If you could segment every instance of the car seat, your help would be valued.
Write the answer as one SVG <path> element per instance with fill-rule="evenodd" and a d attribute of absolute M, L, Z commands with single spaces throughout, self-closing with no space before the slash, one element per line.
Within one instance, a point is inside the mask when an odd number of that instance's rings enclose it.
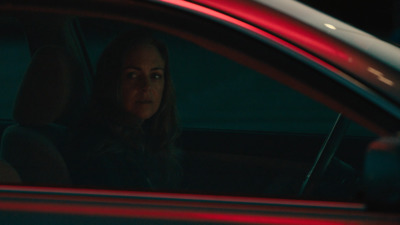
<path fill-rule="evenodd" d="M 0 184 L 17 184 L 21 183 L 21 180 L 19 175 L 15 169 L 10 164 L 5 161 L 0 159 Z"/>
<path fill-rule="evenodd" d="M 13 167 L 15 168 L 21 179 L 23 184 L 34 185 L 68 185 L 70 181 L 69 173 L 65 162 L 63 156 L 64 147 L 68 139 L 68 125 L 77 119 L 78 112 L 82 107 L 83 103 L 76 103 L 82 100 L 79 98 L 82 91 L 82 73 L 79 67 L 78 61 L 62 47 L 54 46 L 46 46 L 37 50 L 32 59 L 21 85 L 15 102 L 13 116 L 17 123 L 6 128 L 3 134 L 0 149 L 0 156 Z"/>

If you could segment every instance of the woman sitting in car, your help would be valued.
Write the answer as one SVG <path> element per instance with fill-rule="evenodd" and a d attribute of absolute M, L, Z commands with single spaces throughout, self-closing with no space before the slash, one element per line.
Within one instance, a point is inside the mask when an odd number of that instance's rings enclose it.
<path fill-rule="evenodd" d="M 89 110 L 75 137 L 73 149 L 75 149 L 69 158 L 73 182 L 78 185 L 125 189 L 166 189 L 175 187 L 179 180 L 180 172 L 176 149 L 174 143 L 178 133 L 174 90 L 169 70 L 168 54 L 166 46 L 146 32 L 128 32 L 113 41 L 105 50 L 99 60 Z"/>

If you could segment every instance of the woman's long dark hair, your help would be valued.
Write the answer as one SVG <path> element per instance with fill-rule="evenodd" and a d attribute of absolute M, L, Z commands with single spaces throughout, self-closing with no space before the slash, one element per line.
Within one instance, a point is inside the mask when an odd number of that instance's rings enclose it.
<path fill-rule="evenodd" d="M 118 37 L 109 44 L 106 48 L 98 61 L 92 94 L 91 102 L 89 106 L 89 117 L 92 122 L 99 123 L 108 126 L 118 125 L 125 126 L 132 126 L 134 118 L 123 109 L 122 100 L 121 84 L 122 74 L 122 64 L 124 59 L 132 47 L 143 44 L 150 44 L 156 47 L 165 63 L 164 74 L 164 86 L 162 98 L 158 111 L 150 118 L 146 120 L 137 127 L 144 139 L 143 142 L 147 150 L 155 152 L 164 152 L 171 149 L 179 132 L 177 124 L 175 94 L 169 68 L 169 60 L 167 47 L 161 42 L 156 39 L 147 31 L 131 31 Z"/>

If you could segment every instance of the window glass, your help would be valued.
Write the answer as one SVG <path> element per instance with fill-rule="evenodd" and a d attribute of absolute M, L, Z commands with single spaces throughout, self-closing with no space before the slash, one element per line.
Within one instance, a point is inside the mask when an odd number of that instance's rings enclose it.
<path fill-rule="evenodd" d="M 157 33 L 162 40 L 166 42 L 170 52 L 171 71 L 177 94 L 177 101 L 181 125 L 186 128 L 198 128 L 232 130 L 251 130 L 275 132 L 328 133 L 335 120 L 337 114 L 324 106 L 273 80 L 248 68 L 186 41 L 166 34 Z M 81 26 L 87 42 L 88 50 L 92 63 L 96 63 L 99 56 L 106 45 L 115 35 L 126 29 L 133 28 L 128 26 L 97 23 L 91 20 L 81 20 Z"/>
<path fill-rule="evenodd" d="M 207 193 L 285 197 L 296 197 L 304 180 L 311 168 L 325 140 L 331 131 L 339 114 L 319 103 L 255 71 L 187 41 L 167 34 L 154 31 L 155 35 L 166 43 L 169 49 L 171 73 L 176 90 L 179 118 L 183 131 L 178 144 L 184 153 L 183 168 L 185 174 L 181 191 Z M 358 125 L 351 123 L 338 149 L 337 156 L 327 173 L 329 177 L 328 181 L 323 181 L 321 187 L 327 186 L 338 189 L 341 196 L 333 196 L 333 192 L 320 194 L 343 200 L 354 195 L 357 177 L 362 168 L 363 155 L 367 144 L 375 136 Z M 79 21 L 91 63 L 96 64 L 100 55 L 107 44 L 114 38 L 125 31 L 138 28 L 131 25 L 106 21 L 80 18 Z M 340 183 L 346 178 L 352 181 L 349 186 L 332 185 L 332 182 Z M 342 177 L 343 173 L 350 176 Z"/>
<path fill-rule="evenodd" d="M 0 82 L 1 86 L 0 91 L 0 119 L 12 119 L 12 114 L 13 105 L 17 92 L 18 88 L 30 59 L 29 47 L 24 34 L 22 27 L 15 18 L 0 17 L 0 72 Z"/>

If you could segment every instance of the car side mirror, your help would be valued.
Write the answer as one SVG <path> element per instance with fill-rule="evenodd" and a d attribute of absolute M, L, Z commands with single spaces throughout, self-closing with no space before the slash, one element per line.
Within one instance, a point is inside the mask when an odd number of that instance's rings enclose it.
<path fill-rule="evenodd" d="M 365 161 L 364 170 L 364 181 L 365 195 L 368 209 L 377 210 L 400 210 L 400 137 L 385 137 L 371 143 L 368 148 Z"/>

